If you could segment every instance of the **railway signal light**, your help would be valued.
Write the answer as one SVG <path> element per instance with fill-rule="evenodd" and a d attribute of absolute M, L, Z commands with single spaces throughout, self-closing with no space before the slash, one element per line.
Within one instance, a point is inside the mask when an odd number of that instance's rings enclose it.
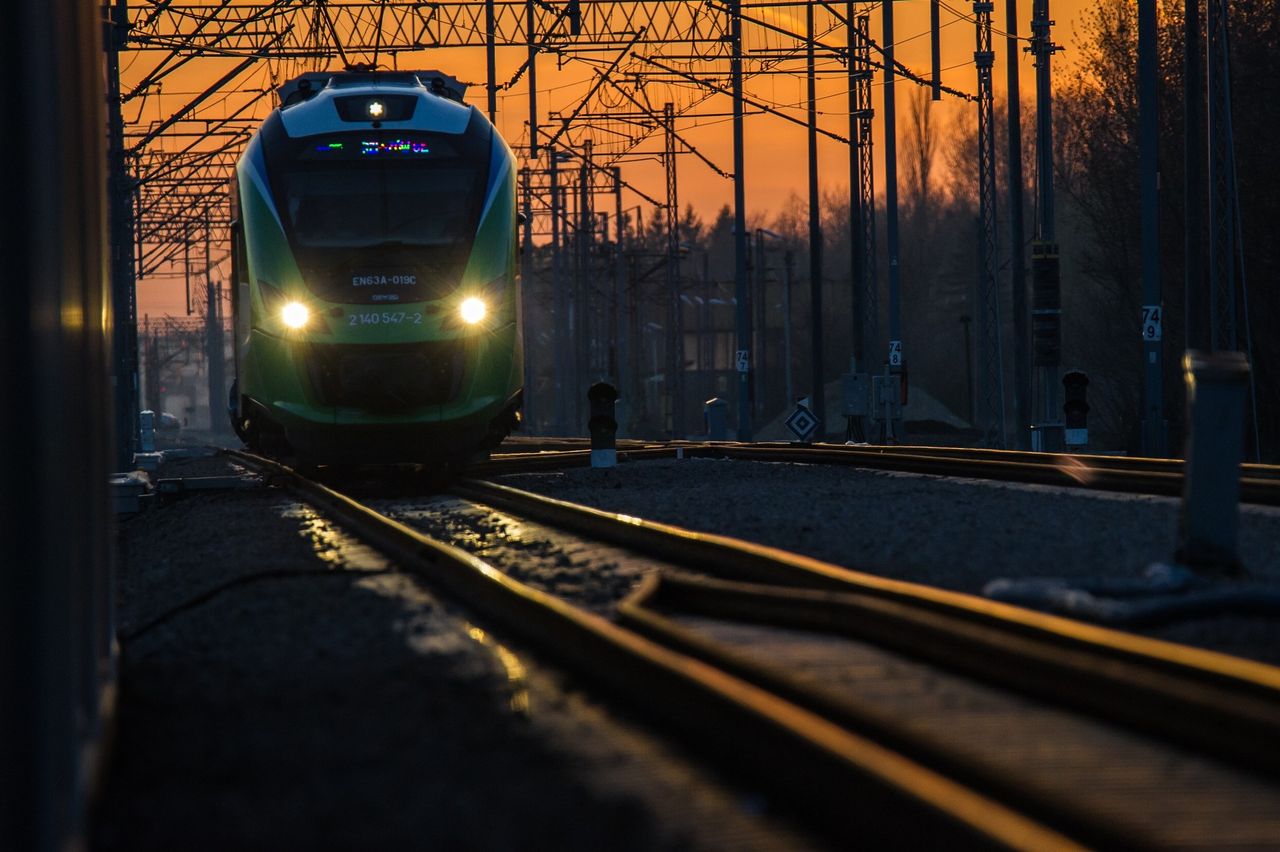
<path fill-rule="evenodd" d="M 605 467 L 612 467 L 616 465 L 616 439 L 617 423 L 615 415 L 615 404 L 619 396 L 618 391 L 611 384 L 600 382 L 590 386 L 587 394 L 591 414 L 588 425 L 591 441 L 591 464 L 592 468 Z"/>
<path fill-rule="evenodd" d="M 1069 446 L 1085 446 L 1088 442 L 1087 415 L 1090 409 L 1087 400 L 1087 387 L 1090 381 L 1086 373 L 1072 370 L 1063 375 L 1062 381 L 1065 391 L 1063 407 L 1065 432 L 1065 444 Z"/>
<path fill-rule="evenodd" d="M 1037 366 L 1056 367 L 1060 365 L 1061 351 L 1061 298 L 1059 257 L 1056 244 L 1037 242 L 1032 245 L 1031 265 L 1033 293 L 1032 316 L 1032 337 L 1034 362 Z"/>

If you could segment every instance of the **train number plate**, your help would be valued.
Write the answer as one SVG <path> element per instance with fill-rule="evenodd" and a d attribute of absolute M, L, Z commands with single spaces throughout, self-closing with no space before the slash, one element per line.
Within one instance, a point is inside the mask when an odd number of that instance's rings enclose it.
<path fill-rule="evenodd" d="M 419 311 L 364 311 L 348 313 L 348 324 L 352 327 L 371 325 L 401 325 L 405 324 L 418 325 L 422 324 L 423 314 Z"/>

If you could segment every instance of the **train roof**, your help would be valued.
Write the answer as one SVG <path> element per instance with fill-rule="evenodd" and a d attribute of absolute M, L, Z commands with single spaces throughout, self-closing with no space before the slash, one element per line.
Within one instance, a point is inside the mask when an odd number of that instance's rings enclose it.
<path fill-rule="evenodd" d="M 327 88 L 383 87 L 402 87 L 423 88 L 436 95 L 461 103 L 466 93 L 467 85 L 451 75 L 435 70 L 418 71 L 321 71 L 304 73 L 279 86 L 276 90 L 280 106 L 289 106 L 312 97 L 320 91 Z"/>
<path fill-rule="evenodd" d="M 466 86 L 450 75 L 437 71 L 346 71 L 342 72 L 310 72 L 294 78 L 277 89 L 280 100 L 279 115 L 288 136 L 295 138 L 370 125 L 374 128 L 433 131 L 449 134 L 464 133 L 472 116 L 472 108 L 463 102 Z"/>

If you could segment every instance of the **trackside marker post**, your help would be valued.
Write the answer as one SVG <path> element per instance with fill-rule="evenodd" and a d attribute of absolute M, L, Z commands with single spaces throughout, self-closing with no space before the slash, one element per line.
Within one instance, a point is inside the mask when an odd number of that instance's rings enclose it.
<path fill-rule="evenodd" d="M 588 424 L 591 443 L 591 467 L 596 468 L 606 468 L 616 466 L 617 460 L 616 443 L 617 421 L 615 415 L 615 404 L 619 397 L 617 389 L 607 383 L 602 382 L 592 385 L 587 394 L 590 408 L 590 418 Z"/>
<path fill-rule="evenodd" d="M 704 402 L 704 414 L 707 438 L 713 441 L 728 441 L 728 422 L 727 418 L 728 402 L 722 398 L 715 397 Z"/>
<path fill-rule="evenodd" d="M 1237 548 L 1239 516 L 1240 472 L 1243 450 L 1245 396 L 1250 368 L 1244 353 L 1229 351 L 1206 353 L 1191 351 L 1184 356 L 1183 363 L 1188 395 L 1190 429 L 1187 441 L 1183 498 L 1179 519 L 1176 561 L 1202 574 L 1235 575 L 1242 573 Z"/>
<path fill-rule="evenodd" d="M 1088 445 L 1087 415 L 1090 409 L 1087 400 L 1087 388 L 1090 380 L 1085 372 L 1073 370 L 1064 374 L 1062 381 L 1064 388 L 1064 401 L 1063 405 L 1065 445 L 1070 448 L 1079 448 Z"/>

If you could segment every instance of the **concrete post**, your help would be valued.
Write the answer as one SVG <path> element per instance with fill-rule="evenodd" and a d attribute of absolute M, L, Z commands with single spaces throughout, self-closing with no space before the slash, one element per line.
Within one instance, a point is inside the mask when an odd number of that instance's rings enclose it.
<path fill-rule="evenodd" d="M 1243 353 L 1231 351 L 1207 353 L 1192 351 L 1184 355 L 1184 374 L 1186 379 L 1191 428 L 1188 434 L 1184 475 L 1184 492 L 1179 522 L 1176 561 L 1202 573 L 1225 575 L 1242 573 L 1237 548 L 1239 515 L 1240 469 L 1243 453 L 1245 394 L 1251 369 Z"/>
<path fill-rule="evenodd" d="M 728 429 L 727 414 L 728 404 L 726 400 L 717 397 L 707 400 L 704 404 L 704 416 L 708 440 L 717 441 L 728 441 Z"/>

